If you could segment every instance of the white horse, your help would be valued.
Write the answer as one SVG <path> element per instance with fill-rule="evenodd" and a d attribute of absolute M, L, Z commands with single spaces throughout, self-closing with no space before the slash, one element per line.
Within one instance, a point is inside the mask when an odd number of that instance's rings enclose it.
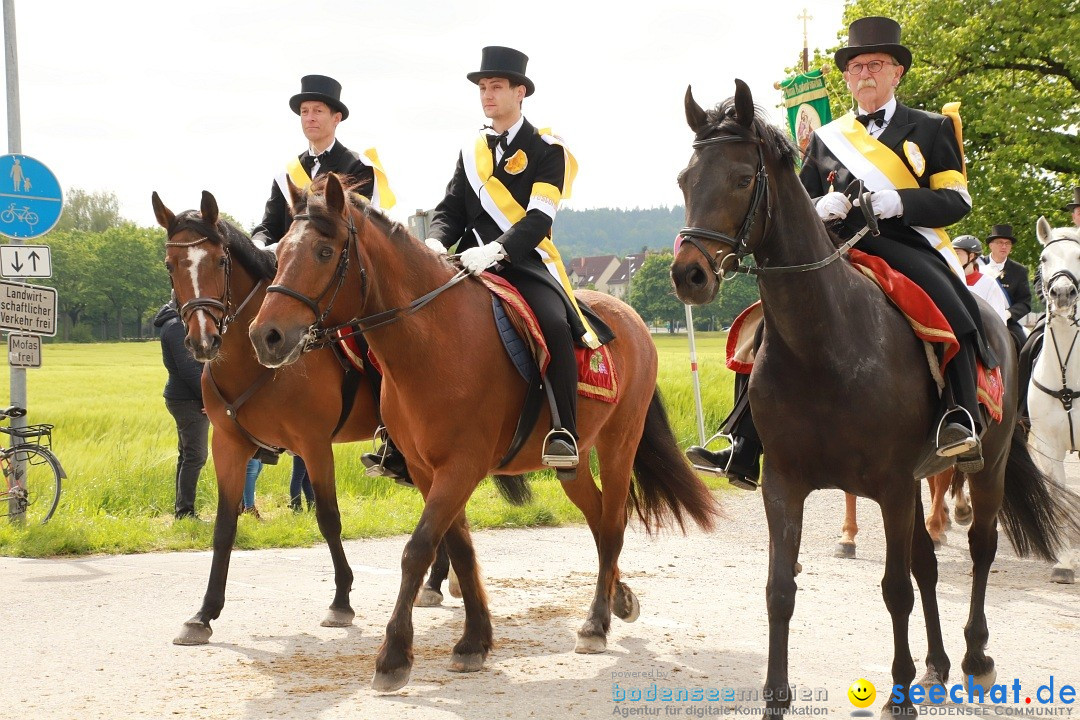
<path fill-rule="evenodd" d="M 1028 404 L 1031 423 L 1031 439 L 1037 462 L 1059 483 L 1066 485 L 1064 458 L 1067 453 L 1080 451 L 1080 372 L 1080 312 L 1078 302 L 1080 291 L 1080 228 L 1052 228 L 1043 216 L 1036 223 L 1037 238 L 1043 247 L 1040 260 L 1047 314 L 1047 325 L 1041 353 L 1035 362 L 1028 390 Z M 1076 538 L 1071 541 L 1072 550 L 1064 551 L 1053 571 L 1052 579 L 1057 582 L 1073 583 L 1076 558 Z"/>

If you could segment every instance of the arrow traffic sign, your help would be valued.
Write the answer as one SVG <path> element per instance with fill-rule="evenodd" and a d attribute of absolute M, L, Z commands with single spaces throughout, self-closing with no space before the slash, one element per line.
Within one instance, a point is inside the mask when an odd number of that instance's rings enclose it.
<path fill-rule="evenodd" d="M 30 239 L 42 236 L 51 230 L 59 220 L 63 204 L 63 195 L 58 181 L 49 168 L 39 161 L 29 156 L 18 154 L 0 155 L 0 234 L 13 238 Z"/>
<path fill-rule="evenodd" d="M 39 335 L 56 336 L 57 301 L 57 291 L 48 287 L 0 281 L 0 328 Z"/>
<path fill-rule="evenodd" d="M 49 246 L 43 245 L 0 245 L 0 277 L 25 277 L 46 278 L 51 277 L 51 251 Z"/>

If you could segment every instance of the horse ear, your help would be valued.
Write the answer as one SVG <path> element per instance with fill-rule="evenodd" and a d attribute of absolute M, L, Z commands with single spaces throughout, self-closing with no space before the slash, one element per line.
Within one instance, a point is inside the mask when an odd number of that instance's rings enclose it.
<path fill-rule="evenodd" d="M 735 80 L 736 88 L 735 99 L 736 121 L 744 127 L 750 128 L 754 120 L 755 112 L 753 97 L 748 85 L 740 79 Z"/>
<path fill-rule="evenodd" d="M 1044 216 L 1040 216 L 1037 221 L 1036 226 L 1036 232 L 1037 238 L 1042 245 L 1046 245 L 1052 238 L 1052 228 Z"/>
<path fill-rule="evenodd" d="M 294 184 L 290 176 L 286 175 L 286 179 L 290 197 L 290 201 L 289 205 L 290 211 L 290 216 L 294 213 L 295 209 L 299 206 L 303 199 L 302 191 Z"/>
<path fill-rule="evenodd" d="M 327 177 L 327 181 L 325 189 L 325 194 L 327 209 L 331 212 L 338 213 L 344 218 L 346 215 L 346 206 L 344 189 L 336 173 L 329 173 Z"/>
<path fill-rule="evenodd" d="M 201 206 L 201 214 L 204 222 L 213 227 L 217 224 L 219 217 L 219 209 L 215 197 L 208 191 L 204 190 L 202 193 Z"/>
<path fill-rule="evenodd" d="M 692 88 L 688 85 L 684 100 L 686 118 L 689 126 L 696 134 L 707 125 L 707 117 L 706 113 L 698 104 L 693 97 L 692 92 Z"/>
<path fill-rule="evenodd" d="M 156 191 L 152 192 L 152 203 L 157 221 L 161 226 L 167 230 L 171 228 L 176 216 L 164 205 Z"/>

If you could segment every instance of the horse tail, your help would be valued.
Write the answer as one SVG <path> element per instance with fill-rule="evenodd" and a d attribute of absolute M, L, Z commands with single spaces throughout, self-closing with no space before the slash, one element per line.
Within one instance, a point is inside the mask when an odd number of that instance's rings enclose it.
<path fill-rule="evenodd" d="M 704 530 L 712 531 L 716 517 L 721 514 L 720 507 L 705 484 L 697 477 L 678 445 L 657 387 L 646 415 L 643 434 L 636 451 L 633 464 L 635 480 L 630 489 L 627 512 L 635 511 L 649 534 L 656 528 L 667 526 L 672 518 L 685 534 L 684 512 Z"/>
<path fill-rule="evenodd" d="M 516 506 L 523 506 L 533 501 L 533 494 L 526 475 L 496 475 L 492 478 L 499 493 L 509 504 Z"/>
<path fill-rule="evenodd" d="M 1000 517 L 1006 534 L 1019 556 L 1026 557 L 1032 554 L 1049 562 L 1055 561 L 1058 553 L 1070 537 L 1080 534 L 1080 497 L 1040 471 L 1032 459 L 1021 427 L 1018 423 L 1014 430 L 1005 470 L 1004 493 Z"/>

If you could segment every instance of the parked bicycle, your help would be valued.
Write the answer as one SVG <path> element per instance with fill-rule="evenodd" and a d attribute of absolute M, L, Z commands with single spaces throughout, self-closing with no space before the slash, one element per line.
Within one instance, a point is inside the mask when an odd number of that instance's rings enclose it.
<path fill-rule="evenodd" d="M 0 494 L 0 515 L 23 516 L 27 524 L 43 524 L 51 518 L 57 507 L 60 496 L 62 479 L 67 477 L 58 459 L 51 450 L 53 424 L 35 424 L 20 428 L 10 427 L 0 427 L 0 432 L 11 436 L 13 444 L 10 448 L 0 448 L 0 463 L 6 486 Z M 13 406 L 0 410 L 0 419 L 26 416 L 26 409 Z"/>

